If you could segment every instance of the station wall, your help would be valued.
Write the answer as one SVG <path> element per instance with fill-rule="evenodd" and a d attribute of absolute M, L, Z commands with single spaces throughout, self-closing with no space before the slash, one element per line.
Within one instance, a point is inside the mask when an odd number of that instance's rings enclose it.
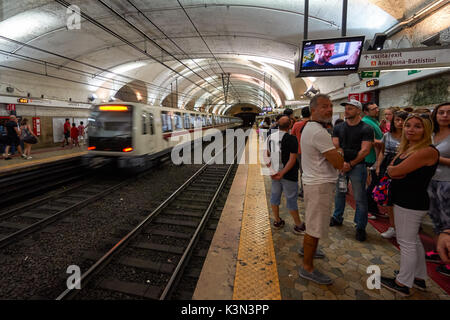
<path fill-rule="evenodd" d="M 387 108 L 391 106 L 408 107 L 429 107 L 450 100 L 450 74 L 448 73 L 437 76 L 426 78 L 419 81 L 410 82 L 399 85 L 386 88 L 380 90 L 379 103 L 381 108 Z"/>
<path fill-rule="evenodd" d="M 53 108 L 29 105 L 16 105 L 16 115 L 29 120 L 30 127 L 33 129 L 32 117 L 39 117 L 41 125 L 41 134 L 39 137 L 39 142 L 32 148 L 41 148 L 57 146 L 60 144 L 63 138 L 63 133 L 59 124 L 60 121 L 64 122 L 64 118 L 69 118 L 71 123 L 74 122 L 78 126 L 82 120 L 86 126 L 87 120 L 90 110 L 85 109 L 63 108 Z M 0 116 L 8 116 L 10 113 L 3 108 L 0 112 Z M 56 118 L 58 121 L 54 122 Z"/>

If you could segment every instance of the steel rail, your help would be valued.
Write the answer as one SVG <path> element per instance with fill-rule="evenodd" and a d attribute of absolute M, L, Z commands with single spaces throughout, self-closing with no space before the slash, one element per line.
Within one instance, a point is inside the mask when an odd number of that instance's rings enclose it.
<path fill-rule="evenodd" d="M 207 208 L 202 218 L 182 256 L 180 259 L 165 288 L 160 296 L 159 300 L 164 300 L 169 297 L 173 290 L 188 260 L 192 253 L 195 246 L 198 241 L 201 234 L 205 227 L 209 217 L 215 205 L 220 194 L 228 179 L 233 168 L 234 164 L 231 164 L 221 182 Z M 239 149 L 235 155 L 234 159 L 235 161 L 239 153 Z"/>
<path fill-rule="evenodd" d="M 43 198 L 26 203 L 18 207 L 13 208 L 3 212 L 0 212 L 0 219 L 4 219 L 8 218 L 12 216 L 17 212 L 25 210 L 37 205 L 41 204 L 47 201 L 53 200 L 56 198 L 60 197 L 65 194 L 71 192 L 76 189 L 88 184 L 92 182 L 95 179 L 90 179 L 90 180 L 77 184 L 58 193 L 46 196 Z"/>
<path fill-rule="evenodd" d="M 0 239 L 0 249 L 10 244 L 20 238 L 41 229 L 43 227 L 53 222 L 61 216 L 79 207 L 89 203 L 96 200 L 101 197 L 121 187 L 130 181 L 125 180 L 89 198 L 76 203 L 73 205 L 58 212 L 27 227 L 17 231 L 5 237 Z"/>
<path fill-rule="evenodd" d="M 223 154 L 223 152 L 229 145 L 234 144 L 234 138 L 233 141 L 227 145 L 216 155 L 198 170 L 186 181 L 178 188 L 164 201 L 155 209 L 142 221 L 136 227 L 120 240 L 106 253 L 97 261 L 84 273 L 81 276 L 76 282 L 73 287 L 75 288 L 79 285 L 85 285 L 113 259 L 132 239 L 136 237 L 143 228 L 145 226 L 151 221 L 166 207 L 204 171 L 218 156 Z M 56 300 L 71 299 L 81 291 L 68 288 L 56 298 Z"/>

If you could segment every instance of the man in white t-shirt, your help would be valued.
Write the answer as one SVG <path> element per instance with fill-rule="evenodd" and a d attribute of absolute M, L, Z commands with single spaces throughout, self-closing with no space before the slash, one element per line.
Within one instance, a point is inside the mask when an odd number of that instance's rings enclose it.
<path fill-rule="evenodd" d="M 303 172 L 302 179 L 304 191 L 305 215 L 305 222 L 306 228 L 304 239 L 303 248 L 299 249 L 299 254 L 304 256 L 303 261 L 303 268 L 299 268 L 299 275 L 303 278 L 313 281 L 320 284 L 331 284 L 332 280 L 326 275 L 313 268 L 313 257 L 320 258 L 324 257 L 323 253 L 317 250 L 319 239 L 327 237 L 328 233 L 329 223 L 339 169 L 342 169 L 344 161 L 342 154 L 338 152 L 332 141 L 332 137 L 328 132 L 325 125 L 330 122 L 333 114 L 332 105 L 328 95 L 320 94 L 313 97 L 310 103 L 311 119 L 304 127 L 301 135 L 302 167 Z"/>

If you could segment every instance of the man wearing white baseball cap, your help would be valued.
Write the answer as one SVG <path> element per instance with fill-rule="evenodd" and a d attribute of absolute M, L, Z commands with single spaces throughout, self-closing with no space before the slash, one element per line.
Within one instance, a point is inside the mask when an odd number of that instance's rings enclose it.
<path fill-rule="evenodd" d="M 333 131 L 333 143 L 344 155 L 344 165 L 341 172 L 347 180 L 351 179 L 353 194 L 356 204 L 356 208 L 354 220 L 356 224 L 356 240 L 361 241 L 366 241 L 366 233 L 365 229 L 368 221 L 368 206 L 366 192 L 366 184 L 367 174 L 366 165 L 364 160 L 371 150 L 374 139 L 374 132 L 372 127 L 361 121 L 362 104 L 356 100 L 352 99 L 340 105 L 345 106 L 345 115 L 346 121 L 340 125 L 335 127 Z M 340 192 L 337 186 L 335 198 L 335 210 L 330 222 L 330 226 L 339 226 L 343 224 L 343 215 L 345 207 L 346 192 Z"/>

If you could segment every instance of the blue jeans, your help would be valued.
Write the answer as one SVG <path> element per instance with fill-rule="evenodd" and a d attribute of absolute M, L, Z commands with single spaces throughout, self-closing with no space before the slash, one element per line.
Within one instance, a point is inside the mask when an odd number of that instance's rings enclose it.
<path fill-rule="evenodd" d="M 367 175 L 366 166 L 364 162 L 358 164 L 350 171 L 346 173 L 347 181 L 350 179 L 352 186 L 353 194 L 356 204 L 356 208 L 354 220 L 356 224 L 357 229 L 365 230 L 368 220 L 368 205 L 366 191 L 366 183 Z M 335 203 L 335 209 L 333 214 L 333 218 L 341 224 L 343 220 L 343 215 L 345 207 L 345 201 L 346 193 L 339 192 L 338 184 L 336 188 Z"/>

